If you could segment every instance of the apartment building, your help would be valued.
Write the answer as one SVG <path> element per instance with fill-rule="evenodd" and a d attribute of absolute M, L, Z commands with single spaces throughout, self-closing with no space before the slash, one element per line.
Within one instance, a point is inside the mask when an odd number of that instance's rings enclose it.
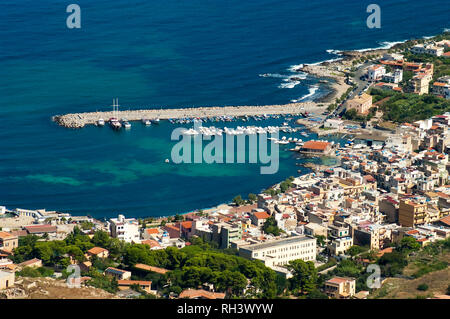
<path fill-rule="evenodd" d="M 424 202 L 416 202 L 409 200 L 401 200 L 399 206 L 399 217 L 398 221 L 401 226 L 410 227 L 415 227 L 413 226 L 424 224 L 428 222 L 427 211 L 427 204 Z"/>
<path fill-rule="evenodd" d="M 328 249 L 331 254 L 335 256 L 338 256 L 345 253 L 352 245 L 353 247 L 353 238 L 351 237 L 344 237 L 342 238 L 337 238 L 332 240 L 327 246 Z"/>
<path fill-rule="evenodd" d="M 403 70 L 399 69 L 396 69 L 395 71 L 391 73 L 387 73 L 382 76 L 382 80 L 386 82 L 393 83 L 397 84 L 403 80 Z"/>
<path fill-rule="evenodd" d="M 110 219 L 110 225 L 111 237 L 118 238 L 127 242 L 140 242 L 139 224 L 137 220 L 133 218 L 126 219 L 124 215 L 118 215 L 118 218 L 114 218 Z"/>
<path fill-rule="evenodd" d="M 227 223 L 223 222 L 221 223 L 217 223 L 212 225 L 212 240 L 218 243 L 221 249 L 229 248 L 232 241 L 237 241 L 242 239 L 242 223 Z"/>
<path fill-rule="evenodd" d="M 411 52 L 415 54 L 429 54 L 435 56 L 442 56 L 444 52 L 444 48 L 442 47 L 431 45 L 417 44 L 411 48 Z"/>
<path fill-rule="evenodd" d="M 367 73 L 367 77 L 369 81 L 377 81 L 379 80 L 385 75 L 386 71 L 385 67 L 380 65 L 374 65 L 370 67 L 369 66 Z"/>
<path fill-rule="evenodd" d="M 351 297 L 355 295 L 356 289 L 356 283 L 355 279 L 351 278 L 343 277 L 333 277 L 333 278 L 325 282 L 325 292 L 329 297 L 336 298 L 347 298 Z"/>
<path fill-rule="evenodd" d="M 447 99 L 450 99 L 450 76 L 444 76 L 439 78 L 438 78 L 436 82 L 434 82 L 432 88 L 432 92 L 434 95 L 443 97 Z"/>
<path fill-rule="evenodd" d="M 420 95 L 429 93 L 429 84 L 432 79 L 432 74 L 424 73 L 418 73 L 411 79 L 409 83 L 411 92 Z"/>
<path fill-rule="evenodd" d="M 301 259 L 305 261 L 316 261 L 316 245 L 317 239 L 312 237 L 304 236 L 296 236 L 292 237 L 243 246 L 239 246 L 239 256 L 249 259 L 258 259 L 263 261 L 269 267 L 274 267 L 288 264 L 291 260 Z"/>

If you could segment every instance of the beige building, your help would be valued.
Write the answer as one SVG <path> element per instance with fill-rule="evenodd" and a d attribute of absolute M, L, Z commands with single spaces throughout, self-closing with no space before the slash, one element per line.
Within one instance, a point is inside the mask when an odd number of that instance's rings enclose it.
<path fill-rule="evenodd" d="M 12 272 L 0 271 L 0 290 L 6 289 L 14 286 L 15 282 L 15 274 Z"/>
<path fill-rule="evenodd" d="M 341 254 L 344 254 L 353 244 L 353 238 L 351 237 L 343 237 L 345 238 L 341 238 L 333 239 L 331 243 L 327 245 L 327 247 L 331 254 L 337 256 Z"/>
<path fill-rule="evenodd" d="M 326 239 L 327 237 L 327 227 L 324 226 L 316 223 L 308 223 L 308 224 L 304 226 L 304 232 L 306 235 L 313 236 L 324 236 Z"/>
<path fill-rule="evenodd" d="M 11 252 L 14 248 L 18 247 L 18 237 L 13 235 L 12 234 L 8 232 L 0 231 L 0 250 Z"/>
<path fill-rule="evenodd" d="M 108 258 L 109 255 L 109 251 L 106 249 L 99 247 L 93 247 L 87 251 L 88 258 L 89 260 L 92 256 L 96 256 L 99 258 L 103 258 L 101 259 Z"/>
<path fill-rule="evenodd" d="M 351 297 L 355 295 L 356 289 L 356 283 L 355 279 L 351 278 L 341 277 L 333 277 L 333 278 L 325 282 L 325 292 L 329 297 L 336 298 L 347 298 Z"/>
<path fill-rule="evenodd" d="M 285 265 L 294 260 L 301 259 L 304 261 L 316 261 L 316 238 L 305 236 L 295 236 L 261 243 L 248 245 L 239 247 L 239 256 L 249 259 L 258 259 L 264 261 L 265 265 L 272 268 L 273 267 Z"/>
<path fill-rule="evenodd" d="M 432 74 L 426 73 L 420 73 L 416 75 L 410 80 L 411 89 L 412 93 L 418 94 L 420 95 L 429 93 L 429 86 L 430 82 L 432 79 Z"/>
<path fill-rule="evenodd" d="M 356 97 L 352 99 L 347 102 L 347 108 L 348 110 L 352 109 L 356 110 L 358 114 L 362 114 L 364 115 L 368 114 L 369 110 L 372 106 L 372 96 L 368 94 L 364 93 L 360 96 Z"/>
<path fill-rule="evenodd" d="M 401 226 L 412 227 L 417 225 L 424 224 L 428 222 L 427 211 L 427 203 L 418 203 L 411 201 L 405 200 L 401 200 L 399 207 L 399 217 L 398 221 Z"/>

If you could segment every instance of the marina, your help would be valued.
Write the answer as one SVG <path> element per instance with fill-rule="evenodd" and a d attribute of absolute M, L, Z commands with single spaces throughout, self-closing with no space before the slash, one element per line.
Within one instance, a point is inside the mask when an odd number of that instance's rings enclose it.
<path fill-rule="evenodd" d="M 315 113 L 319 114 L 325 110 L 326 106 L 319 106 L 315 102 L 295 103 L 280 105 L 252 106 L 234 106 L 212 107 L 178 108 L 169 109 L 171 108 L 129 110 L 123 111 L 118 111 L 118 101 L 114 100 L 113 111 L 77 113 L 73 113 L 53 116 L 52 120 L 61 126 L 68 128 L 82 128 L 88 125 L 94 125 L 99 123 L 100 119 L 125 118 L 129 121 L 143 121 L 143 119 L 151 121 L 151 124 L 157 124 L 161 120 L 168 120 L 173 123 L 190 123 L 195 119 L 199 120 L 222 121 L 231 121 L 238 117 L 247 118 L 251 116 L 255 117 L 259 120 L 276 115 L 290 115 Z"/>

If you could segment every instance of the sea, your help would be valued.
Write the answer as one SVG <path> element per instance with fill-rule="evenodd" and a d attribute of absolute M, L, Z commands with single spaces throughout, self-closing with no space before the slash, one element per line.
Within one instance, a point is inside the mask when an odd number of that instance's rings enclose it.
<path fill-rule="evenodd" d="M 132 217 L 166 216 L 214 206 L 229 201 L 235 196 L 258 192 L 290 176 L 297 176 L 309 170 L 301 166 L 306 160 L 280 146 L 280 167 L 276 174 L 260 175 L 260 164 L 183 164 L 165 163 L 175 142 L 170 139 L 173 128 L 192 125 L 172 124 L 166 121 L 148 128 L 134 121 L 130 130 L 115 132 L 106 126 L 102 128 L 92 126 L 77 130 L 58 127 L 50 118 L 56 114 L 111 110 L 112 98 L 118 98 L 121 110 L 144 108 L 282 104 L 294 101 L 311 101 L 328 94 L 330 89 L 314 78 L 294 70 L 300 65 L 339 58 L 337 54 L 341 50 L 387 47 L 404 40 L 432 36 L 450 28 L 450 2 L 439 0 L 376 0 L 381 10 L 381 28 L 367 28 L 367 6 L 374 1 L 354 0 L 250 0 L 190 1 L 160 0 L 2 0 L 0 4 L 0 203 L 8 208 L 47 209 L 107 219 L 120 213 Z M 68 4 L 78 4 L 81 10 L 81 29 L 69 29 L 66 24 Z M 285 118 L 251 122 L 207 123 L 218 127 L 244 125 L 267 126 L 285 122 Z M 340 143 L 345 141 L 336 137 L 328 137 Z M 317 138 L 312 134 L 307 139 Z"/>

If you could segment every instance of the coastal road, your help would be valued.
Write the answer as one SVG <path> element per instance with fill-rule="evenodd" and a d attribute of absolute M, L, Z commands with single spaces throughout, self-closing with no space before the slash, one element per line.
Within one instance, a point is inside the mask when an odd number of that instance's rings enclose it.
<path fill-rule="evenodd" d="M 357 86 L 337 108 L 328 116 L 328 118 L 335 117 L 341 115 L 345 112 L 346 108 L 345 103 L 346 105 L 347 99 L 348 100 L 360 94 L 366 87 L 368 83 L 368 81 L 360 79 L 364 76 L 366 72 L 366 68 L 372 64 L 374 63 L 369 61 L 369 62 L 364 63 L 360 66 L 358 67 L 354 73 L 354 77 L 351 79 L 353 83 L 355 83 Z"/>

